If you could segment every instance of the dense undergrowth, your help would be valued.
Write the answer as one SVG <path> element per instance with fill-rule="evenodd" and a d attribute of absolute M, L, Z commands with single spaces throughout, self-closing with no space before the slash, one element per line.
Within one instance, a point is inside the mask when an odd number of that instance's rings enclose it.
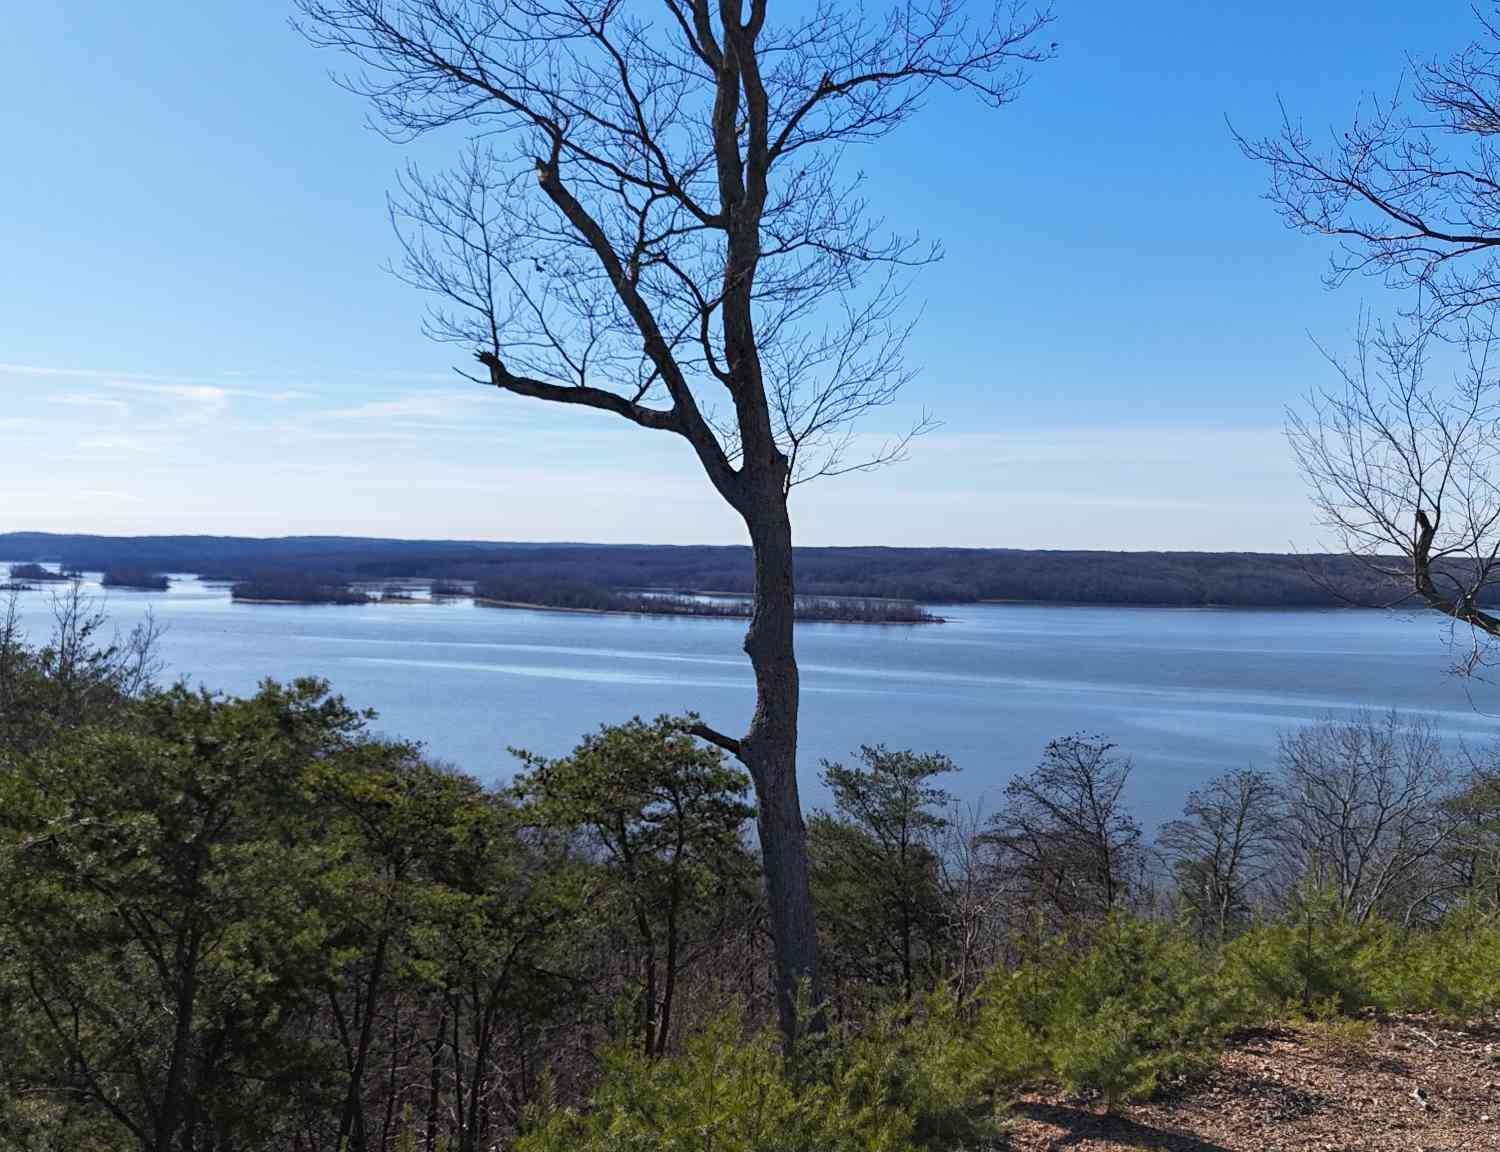
<path fill-rule="evenodd" d="M 1337 1030 L 1387 1011 L 1475 1021 L 1500 1010 L 1500 792 L 1488 758 L 1453 759 L 1426 727 L 1393 716 L 1315 726 L 1285 740 L 1279 776 L 1233 773 L 1193 793 L 1181 817 L 1148 842 L 1124 803 L 1130 766 L 1105 741 L 1079 736 L 1056 740 L 989 817 L 958 809 L 936 782 L 956 767 L 941 755 L 863 748 L 857 763 L 822 766 L 832 805 L 808 820 L 826 986 L 789 1053 L 777 1032 L 746 777 L 672 717 L 602 728 L 561 759 L 524 754 L 510 783 L 493 787 L 425 760 L 418 746 L 374 738 L 361 715 L 316 681 L 266 685 L 247 699 L 154 685 L 151 629 L 120 638 L 76 591 L 58 598 L 53 636 L 35 647 L 0 618 L 0 1149 L 167 1152 L 432 1150 L 798 1152 L 987 1147 L 1001 1138 L 1015 1096 L 1046 1084 L 1115 1110 L 1193 1075 L 1240 1029 L 1299 1019 Z"/>
<path fill-rule="evenodd" d="M 1285 1022 L 1312 1021 L 1332 1026 L 1376 1012 L 1433 1013 L 1456 1022 L 1488 1017 L 1500 1003 L 1500 921 L 1467 908 L 1456 911 L 1430 932 L 1402 933 L 1383 921 L 1351 925 L 1314 897 L 1300 915 L 1255 925 L 1224 949 L 1202 947 L 1177 926 L 1115 917 L 1082 949 L 1058 942 L 1016 968 L 989 972 L 972 1002 L 961 1007 L 943 990 L 807 1045 L 812 1073 L 787 1077 L 775 1035 L 746 1029 L 743 1013 L 731 1010 L 713 1019 L 675 1055 L 655 1061 L 618 1049 L 604 1061 L 600 1085 L 585 1108 L 544 1106 L 517 1147 L 531 1152 L 620 1149 L 729 1150 L 740 1152 L 981 1147 L 1001 1135 L 1008 1099 L 1028 1088 L 1053 1083 L 1111 1110 L 1201 1070 L 1238 1030 Z"/>

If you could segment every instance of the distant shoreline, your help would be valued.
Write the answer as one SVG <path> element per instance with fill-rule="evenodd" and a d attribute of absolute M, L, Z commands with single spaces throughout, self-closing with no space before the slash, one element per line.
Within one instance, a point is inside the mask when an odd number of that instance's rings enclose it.
<path fill-rule="evenodd" d="M 300 598 L 275 586 L 280 581 L 362 586 L 409 579 L 484 587 L 495 600 L 612 610 L 611 595 L 648 590 L 683 596 L 683 589 L 721 590 L 746 596 L 754 586 L 754 559 L 748 546 L 550 544 L 331 537 L 257 538 L 185 536 L 129 537 L 0 533 L 0 557 L 45 561 L 49 569 L 201 574 L 235 582 L 271 581 L 265 599 Z M 798 547 L 793 556 L 801 597 L 900 601 L 921 604 L 1025 603 L 1159 607 L 1312 608 L 1357 606 L 1387 607 L 1408 589 L 1371 571 L 1364 561 L 1349 556 L 1243 553 L 917 548 L 865 547 Z M 860 617 L 881 616 L 873 603 L 857 610 Z"/>
<path fill-rule="evenodd" d="M 588 608 L 474 596 L 470 597 L 443 597 L 444 601 L 470 598 L 475 605 L 483 607 L 576 614 L 647 616 L 736 621 L 747 620 L 747 616 L 724 613 L 686 611 L 677 609 Z M 946 618 L 934 615 L 926 619 L 906 620 L 883 620 L 856 617 L 794 617 L 796 623 L 816 623 L 903 626 L 947 623 Z M 248 604 L 301 606 L 362 606 L 358 601 L 322 601 L 252 597 L 231 597 L 233 603 Z M 439 603 L 434 599 L 386 599 L 373 597 L 362 603 L 375 606 L 399 604 L 432 605 Z"/>
<path fill-rule="evenodd" d="M 968 601 L 945 600 L 923 601 L 924 606 L 999 606 L 1053 608 L 1137 609 L 1152 610 L 1235 612 L 1298 612 L 1365 611 L 1421 614 L 1423 610 L 1419 604 L 1295 604 L 1167 603 L 1144 601 L 1057 600 L 1017 598 L 982 598 Z M 467 593 L 419 597 L 386 599 L 375 595 L 364 600 L 310 600 L 258 597 L 231 597 L 231 603 L 304 606 L 419 605 L 443 605 L 466 599 L 482 606 L 525 610 L 603 615 L 666 616 L 689 618 L 735 620 L 748 619 L 737 615 L 666 610 L 656 611 L 613 608 L 592 608 L 480 597 Z M 831 623 L 901 625 L 951 622 L 951 618 L 935 615 L 929 620 L 886 620 L 853 618 L 799 618 L 798 623 Z M 38 584 L 0 581 L 0 593 L 47 591 L 51 583 Z M 694 595 L 749 599 L 749 594 L 733 592 L 693 592 Z M 227 579 L 194 577 L 207 587 L 222 588 L 232 583 Z M 136 589 L 118 587 L 108 590 L 163 594 L 160 589 Z"/>
<path fill-rule="evenodd" d="M 539 611 L 604 615 L 650 616 L 737 621 L 748 620 L 748 616 L 726 613 L 700 612 L 676 609 L 653 610 L 625 608 L 594 608 L 557 605 L 474 596 L 472 601 L 479 606 Z M 946 618 L 934 615 L 924 619 L 908 620 L 884 620 L 855 617 L 797 617 L 793 619 L 797 623 L 865 624 L 888 626 L 905 626 L 946 623 Z"/>

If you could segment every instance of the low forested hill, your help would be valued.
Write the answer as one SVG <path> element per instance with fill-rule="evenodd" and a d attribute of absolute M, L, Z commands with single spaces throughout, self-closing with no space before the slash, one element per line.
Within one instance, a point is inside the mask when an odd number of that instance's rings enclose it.
<path fill-rule="evenodd" d="M 1395 591 L 1348 558 L 1254 553 L 1038 551 L 998 549 L 850 547 L 797 549 L 798 590 L 807 595 L 905 598 L 928 602 L 967 602 L 983 600 L 1174 605 L 1319 606 L 1349 603 L 1390 604 Z M 513 587 L 544 587 L 563 582 L 600 588 L 749 592 L 752 581 L 748 547 L 505 543 L 320 537 L 256 538 L 193 536 L 115 537 L 37 533 L 0 534 L 0 561 L 55 560 L 70 569 L 97 571 L 119 568 L 192 573 L 231 581 L 272 573 L 320 572 L 365 582 L 395 577 L 503 581 Z"/>

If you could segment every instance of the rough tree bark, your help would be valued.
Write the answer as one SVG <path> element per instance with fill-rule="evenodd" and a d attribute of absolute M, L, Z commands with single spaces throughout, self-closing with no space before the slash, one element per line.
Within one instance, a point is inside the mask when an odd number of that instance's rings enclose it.
<path fill-rule="evenodd" d="M 810 890 L 803 821 L 796 777 L 796 758 L 800 693 L 793 638 L 794 594 L 791 526 L 785 500 L 773 497 L 748 520 L 754 557 L 754 611 L 744 644 L 756 674 L 757 704 L 749 730 L 737 752 L 751 774 L 758 798 L 757 817 L 778 973 L 782 973 L 778 1001 L 784 1036 L 794 1035 L 796 982 L 806 979 L 814 1004 L 822 998 L 817 979 L 816 926 Z"/>

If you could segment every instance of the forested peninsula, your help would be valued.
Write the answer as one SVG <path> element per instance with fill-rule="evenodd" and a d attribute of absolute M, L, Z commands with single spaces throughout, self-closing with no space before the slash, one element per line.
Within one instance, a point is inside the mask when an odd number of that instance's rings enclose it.
<path fill-rule="evenodd" d="M 257 538 L 189 536 L 119 537 L 14 532 L 0 535 L 0 561 L 48 559 L 68 570 L 186 572 L 246 586 L 244 599 L 288 599 L 252 593 L 295 585 L 330 589 L 405 577 L 473 588 L 485 599 L 597 610 L 668 611 L 659 595 L 749 594 L 752 583 L 750 550 L 740 546 L 617 545 L 307 537 Z M 798 593 L 812 602 L 841 598 L 929 603 L 966 603 L 991 600 L 1051 603 L 1266 607 L 1388 606 L 1399 600 L 1400 590 L 1371 568 L 1350 557 L 1252 553 L 1066 551 L 949 548 L 817 547 L 795 550 Z M 732 607 L 706 608 L 700 604 L 692 610 L 734 615 Z M 653 605 L 639 595 L 648 590 L 658 595 Z"/>

